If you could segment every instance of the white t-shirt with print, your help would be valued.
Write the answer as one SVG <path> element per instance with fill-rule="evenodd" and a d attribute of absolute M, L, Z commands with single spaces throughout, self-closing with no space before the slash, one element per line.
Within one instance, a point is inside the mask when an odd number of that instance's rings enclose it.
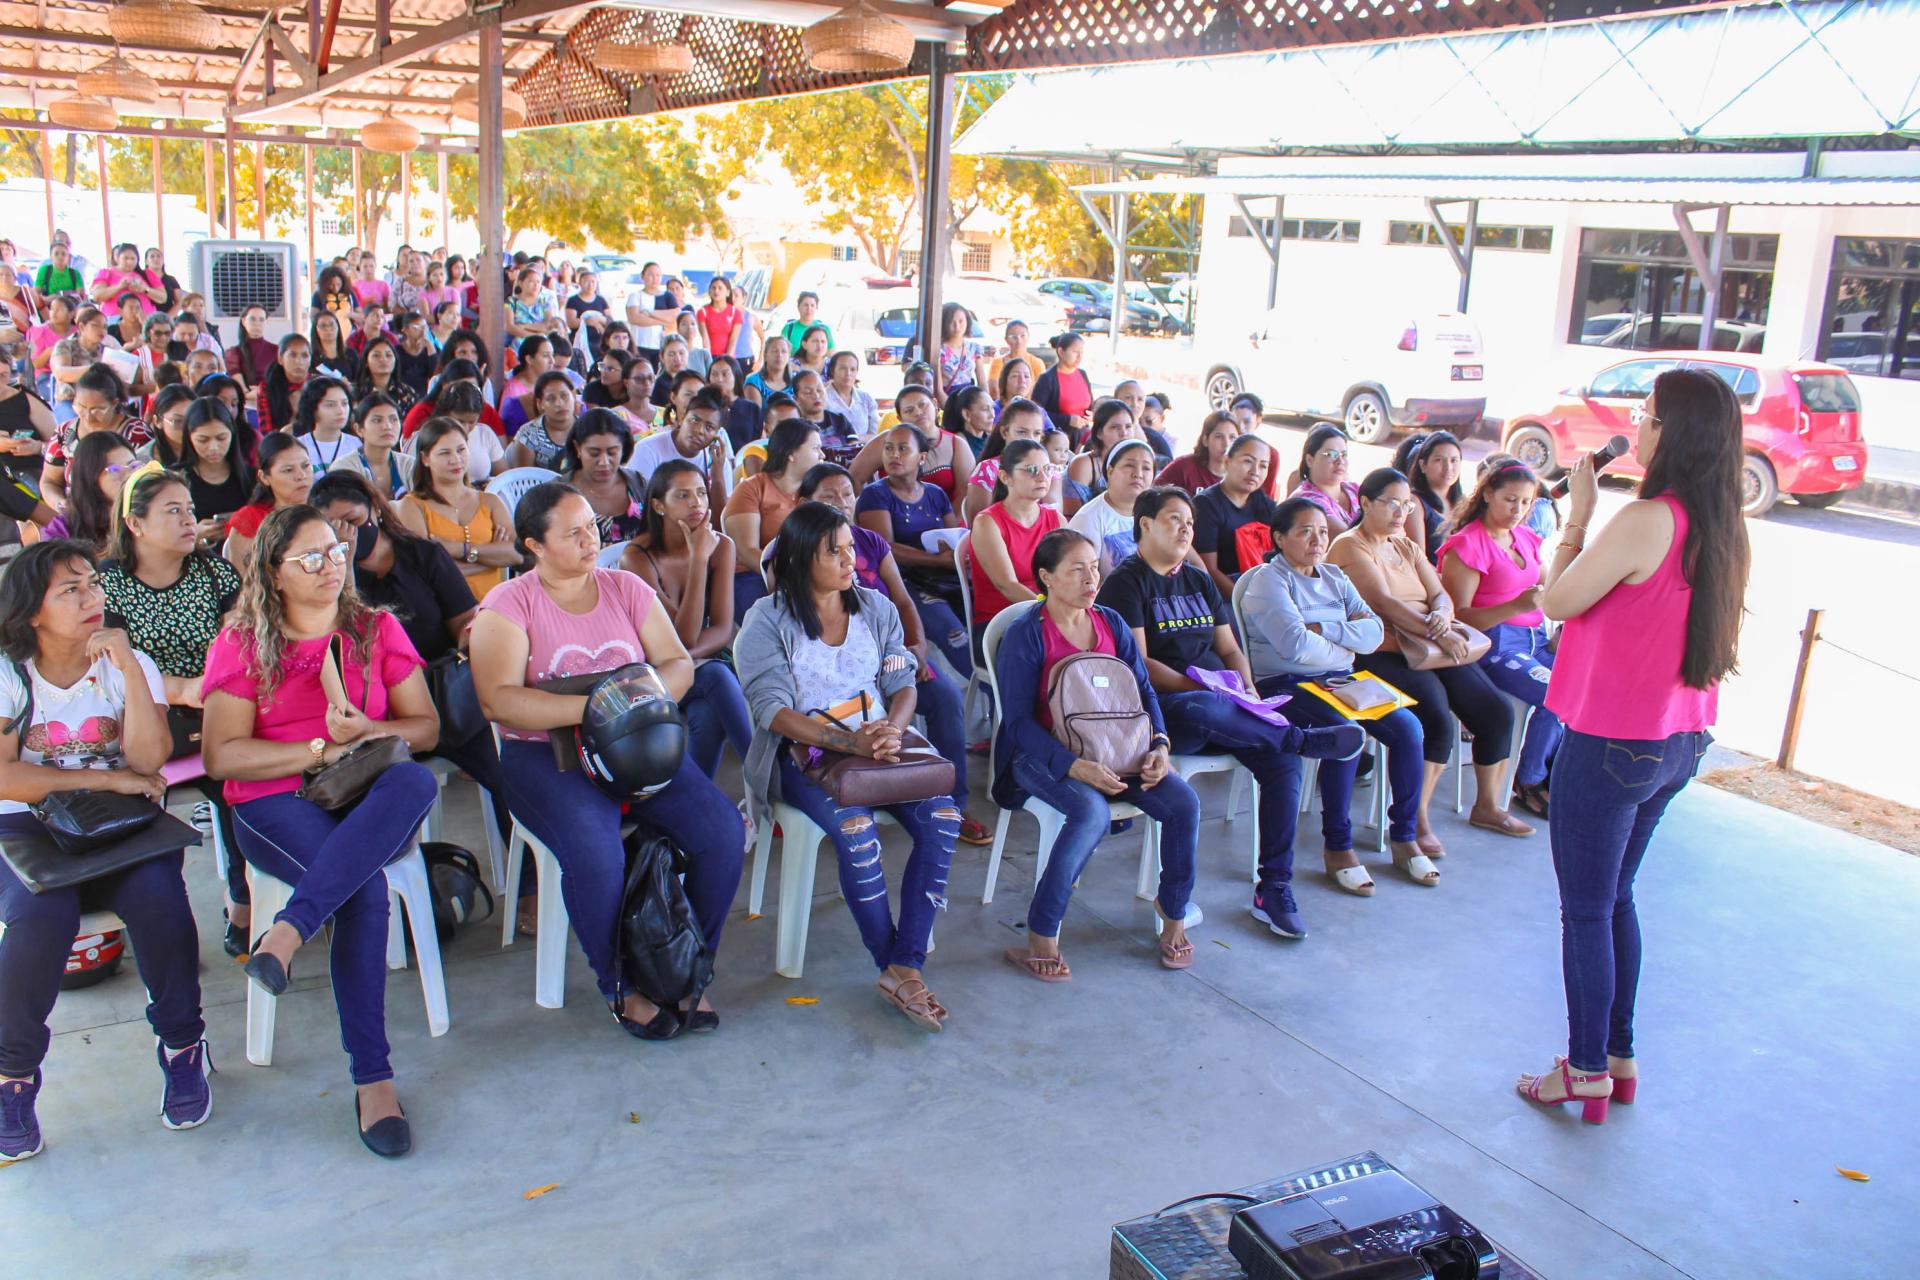
<path fill-rule="evenodd" d="M 30 660 L 24 665 L 33 685 L 33 721 L 19 731 L 19 759 L 22 763 L 51 765 L 65 769 L 107 769 L 123 767 L 122 726 L 128 691 L 122 673 L 107 655 L 101 655 L 74 686 L 65 690 L 47 683 Z M 14 663 L 0 658 L 0 728 L 20 714 L 26 697 Z M 134 651 L 153 701 L 165 704 L 166 698 L 164 681 L 156 665 L 145 653 Z M 26 806 L 16 801 L 0 801 L 0 814 L 24 812 Z"/>

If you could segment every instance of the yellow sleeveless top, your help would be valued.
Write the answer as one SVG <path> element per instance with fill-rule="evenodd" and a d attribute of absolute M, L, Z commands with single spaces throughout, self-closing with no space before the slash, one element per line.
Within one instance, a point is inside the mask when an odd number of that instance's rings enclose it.
<path fill-rule="evenodd" d="M 479 505 L 472 521 L 464 528 L 452 518 L 437 511 L 423 498 L 410 494 L 405 497 L 423 514 L 429 535 L 454 542 L 466 541 L 477 547 L 493 541 L 494 533 L 493 517 L 483 500 Z M 476 566 L 459 565 L 476 599 L 483 599 L 487 592 L 504 580 L 504 570 L 494 566 L 477 572 L 468 572 Z M 459 559 L 456 552 L 454 556 L 457 564 Z"/>

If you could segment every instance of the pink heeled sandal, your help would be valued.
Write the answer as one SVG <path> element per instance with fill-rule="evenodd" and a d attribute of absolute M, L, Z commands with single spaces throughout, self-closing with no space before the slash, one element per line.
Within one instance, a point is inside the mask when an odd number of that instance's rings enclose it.
<path fill-rule="evenodd" d="M 1633 1077 L 1612 1077 L 1612 1086 L 1611 1101 L 1622 1104 L 1634 1104 L 1637 1091 L 1637 1075 Z"/>
<path fill-rule="evenodd" d="M 1612 1082 L 1607 1072 L 1588 1074 L 1570 1073 L 1567 1058 L 1559 1056 L 1554 1064 L 1566 1095 L 1562 1098 L 1550 1100 L 1540 1097 L 1541 1085 L 1554 1077 L 1554 1072 L 1532 1077 L 1528 1083 L 1517 1085 L 1517 1091 L 1529 1101 L 1546 1106 L 1558 1106 L 1573 1102 L 1582 1103 L 1582 1118 L 1585 1123 L 1595 1125 L 1604 1124 L 1612 1094 L 1592 1095 L 1579 1095 L 1574 1092 L 1574 1083 L 1589 1084 L 1598 1081 Z"/>

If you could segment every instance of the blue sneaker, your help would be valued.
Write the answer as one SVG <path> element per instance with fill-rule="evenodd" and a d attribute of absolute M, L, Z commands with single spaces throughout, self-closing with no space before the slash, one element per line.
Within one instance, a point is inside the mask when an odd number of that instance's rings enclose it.
<path fill-rule="evenodd" d="M 208 1076 L 212 1069 L 208 1055 L 206 1042 L 203 1038 L 193 1046 L 169 1058 L 166 1046 L 156 1043 L 156 1053 L 165 1077 L 161 1116 L 163 1125 L 170 1130 L 189 1129 L 203 1124 L 211 1115 L 213 1101 Z"/>
<path fill-rule="evenodd" d="M 1252 914 L 1255 919 L 1267 925 L 1274 934 L 1290 939 L 1304 939 L 1308 934 L 1306 925 L 1298 910 L 1289 885 L 1260 886 L 1256 891 Z"/>
<path fill-rule="evenodd" d="M 1327 727 L 1300 729 L 1301 739 L 1297 749 L 1298 754 L 1309 759 L 1345 761 L 1357 757 L 1364 751 L 1367 739 L 1365 731 L 1357 724 L 1348 723 Z"/>
<path fill-rule="evenodd" d="M 11 1162 L 26 1159 L 38 1154 L 45 1148 L 34 1105 L 41 1085 L 41 1073 L 37 1068 L 31 1081 L 10 1080 L 0 1085 L 0 1162 Z"/>

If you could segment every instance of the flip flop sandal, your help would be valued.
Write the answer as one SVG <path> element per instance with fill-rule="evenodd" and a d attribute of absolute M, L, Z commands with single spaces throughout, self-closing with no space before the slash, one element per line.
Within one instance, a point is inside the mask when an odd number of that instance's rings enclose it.
<path fill-rule="evenodd" d="M 876 990 L 891 1004 L 910 1020 L 928 1030 L 936 1032 L 943 1030 L 941 1021 L 936 1012 L 939 1008 L 926 984 L 919 979 L 906 978 L 889 988 L 883 983 L 876 983 Z"/>
<path fill-rule="evenodd" d="M 977 846 L 990 846 L 994 837 L 992 831 L 982 823 L 969 817 L 963 819 L 958 830 L 958 839 L 961 843 Z"/>
<path fill-rule="evenodd" d="M 1155 908 L 1155 940 L 1159 953 L 1160 963 L 1167 969 L 1180 970 L 1191 968 L 1194 949 L 1190 940 L 1184 939 L 1178 943 L 1169 942 L 1164 935 L 1168 922 Z"/>
<path fill-rule="evenodd" d="M 1048 983 L 1060 983 L 1070 981 L 1073 976 L 1063 957 L 1048 957 L 1036 956 L 1026 949 L 1017 947 L 1008 947 L 1002 952 L 1008 961 L 1036 980 Z M 1051 972 L 1043 971 L 1041 966 L 1051 966 Z"/>

